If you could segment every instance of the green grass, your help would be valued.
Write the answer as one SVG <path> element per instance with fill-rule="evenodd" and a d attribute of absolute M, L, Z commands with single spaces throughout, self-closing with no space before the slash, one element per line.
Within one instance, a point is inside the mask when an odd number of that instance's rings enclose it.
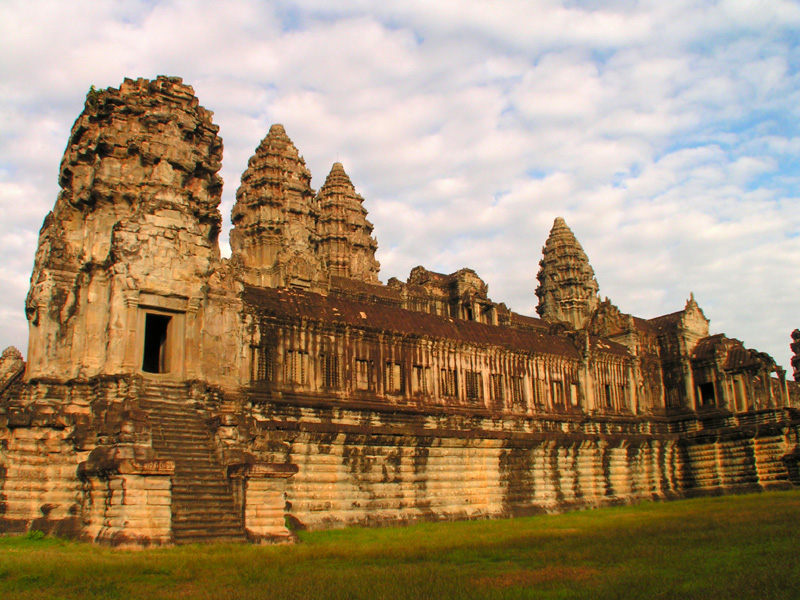
<path fill-rule="evenodd" d="M 0 598 L 34 600 L 42 598 L 244 599 L 257 598 L 293 599 L 552 598 L 800 598 L 800 563 L 797 552 L 800 492 L 782 492 L 639 505 L 525 519 L 421 524 L 402 528 L 354 529 L 301 533 L 301 543 L 291 546 L 194 546 L 133 551 L 112 549 L 36 536 L 0 538 Z"/>

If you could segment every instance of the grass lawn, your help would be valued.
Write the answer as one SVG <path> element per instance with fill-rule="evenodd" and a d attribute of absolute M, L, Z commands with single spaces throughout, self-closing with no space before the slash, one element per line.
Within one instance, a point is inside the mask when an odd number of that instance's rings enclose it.
<path fill-rule="evenodd" d="M 797 553 L 800 516 L 800 492 L 778 492 L 636 505 L 560 515 L 507 520 L 423 524 L 397 528 L 359 529 L 301 533 L 301 544 L 286 546 L 208 545 L 132 551 L 111 549 L 48 538 L 0 537 L 0 598 L 34 600 L 42 598 L 244 599 L 257 598 L 284 599 L 566 598 L 800 598 L 800 560 Z"/>

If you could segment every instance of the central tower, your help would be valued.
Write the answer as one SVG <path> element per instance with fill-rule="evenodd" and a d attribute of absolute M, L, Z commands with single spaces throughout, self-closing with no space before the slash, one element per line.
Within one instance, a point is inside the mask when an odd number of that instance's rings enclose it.
<path fill-rule="evenodd" d="M 543 255 L 537 277 L 539 284 L 535 292 L 539 299 L 537 312 L 545 321 L 569 323 L 574 329 L 580 329 L 585 326 L 598 304 L 598 285 L 592 268 L 584 251 L 563 218 L 559 217 L 555 220 L 543 250 Z"/>

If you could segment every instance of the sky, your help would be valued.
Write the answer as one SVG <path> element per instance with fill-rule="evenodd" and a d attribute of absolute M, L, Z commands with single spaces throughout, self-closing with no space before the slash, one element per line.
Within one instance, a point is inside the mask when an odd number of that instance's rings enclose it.
<path fill-rule="evenodd" d="M 246 162 L 273 123 L 282 123 L 306 161 L 318 190 L 335 161 L 343 162 L 375 226 L 382 281 L 405 278 L 417 264 L 442 273 L 470 267 L 489 285 L 489 297 L 519 313 L 535 315 L 538 262 L 554 218 L 562 216 L 580 241 L 594 269 L 601 293 L 624 311 L 646 319 L 682 309 L 692 292 L 716 333 L 724 333 L 770 355 L 790 373 L 790 332 L 800 326 L 800 4 L 795 0 L 582 1 L 578 0 L 229 1 L 215 0 L 68 1 L 0 0 L 0 349 L 13 344 L 28 353 L 24 306 L 40 225 L 58 195 L 58 170 L 72 123 L 80 115 L 88 88 L 119 87 L 124 78 L 179 76 L 193 87 L 201 105 L 213 111 L 224 143 L 221 250 L 227 256 L 230 212 Z"/>

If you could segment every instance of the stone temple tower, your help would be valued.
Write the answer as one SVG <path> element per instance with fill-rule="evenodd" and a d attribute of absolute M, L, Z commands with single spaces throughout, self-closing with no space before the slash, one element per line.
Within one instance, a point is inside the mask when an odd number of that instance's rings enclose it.
<path fill-rule="evenodd" d="M 378 283 L 379 262 L 375 258 L 377 243 L 372 234 L 373 226 L 366 218 L 367 212 L 363 205 L 363 198 L 357 194 L 353 185 L 341 163 L 335 162 L 317 197 L 319 209 L 318 233 L 320 239 L 319 246 L 319 254 L 326 265 L 330 275 L 339 276 L 374 284 Z"/>
<path fill-rule="evenodd" d="M 318 214 L 316 197 L 310 185 L 311 175 L 297 149 L 280 124 L 274 124 L 248 163 L 248 167 L 242 177 L 232 212 L 233 228 L 230 235 L 232 257 L 241 261 L 244 268 L 243 278 L 248 284 L 268 287 L 293 286 L 308 288 L 316 286 L 325 275 L 317 253 L 318 240 L 316 232 Z"/>
<path fill-rule="evenodd" d="M 569 323 L 575 329 L 584 328 L 598 304 L 598 285 L 587 257 L 573 233 L 562 218 L 556 218 L 543 250 L 543 257 L 537 277 L 539 284 L 536 291 L 539 301 L 536 311 L 543 319 L 553 322 Z"/>
<path fill-rule="evenodd" d="M 159 76 L 156 80 L 125 80 L 120 88 L 89 92 L 83 112 L 74 123 L 60 169 L 60 192 L 54 208 L 42 226 L 26 307 L 29 324 L 28 378 L 57 377 L 64 379 L 140 371 L 182 377 L 191 375 L 192 356 L 184 347 L 199 353 L 205 281 L 219 263 L 218 236 L 221 220 L 218 208 L 223 184 L 219 174 L 223 145 L 211 113 L 200 106 L 191 88 L 179 78 Z"/>

